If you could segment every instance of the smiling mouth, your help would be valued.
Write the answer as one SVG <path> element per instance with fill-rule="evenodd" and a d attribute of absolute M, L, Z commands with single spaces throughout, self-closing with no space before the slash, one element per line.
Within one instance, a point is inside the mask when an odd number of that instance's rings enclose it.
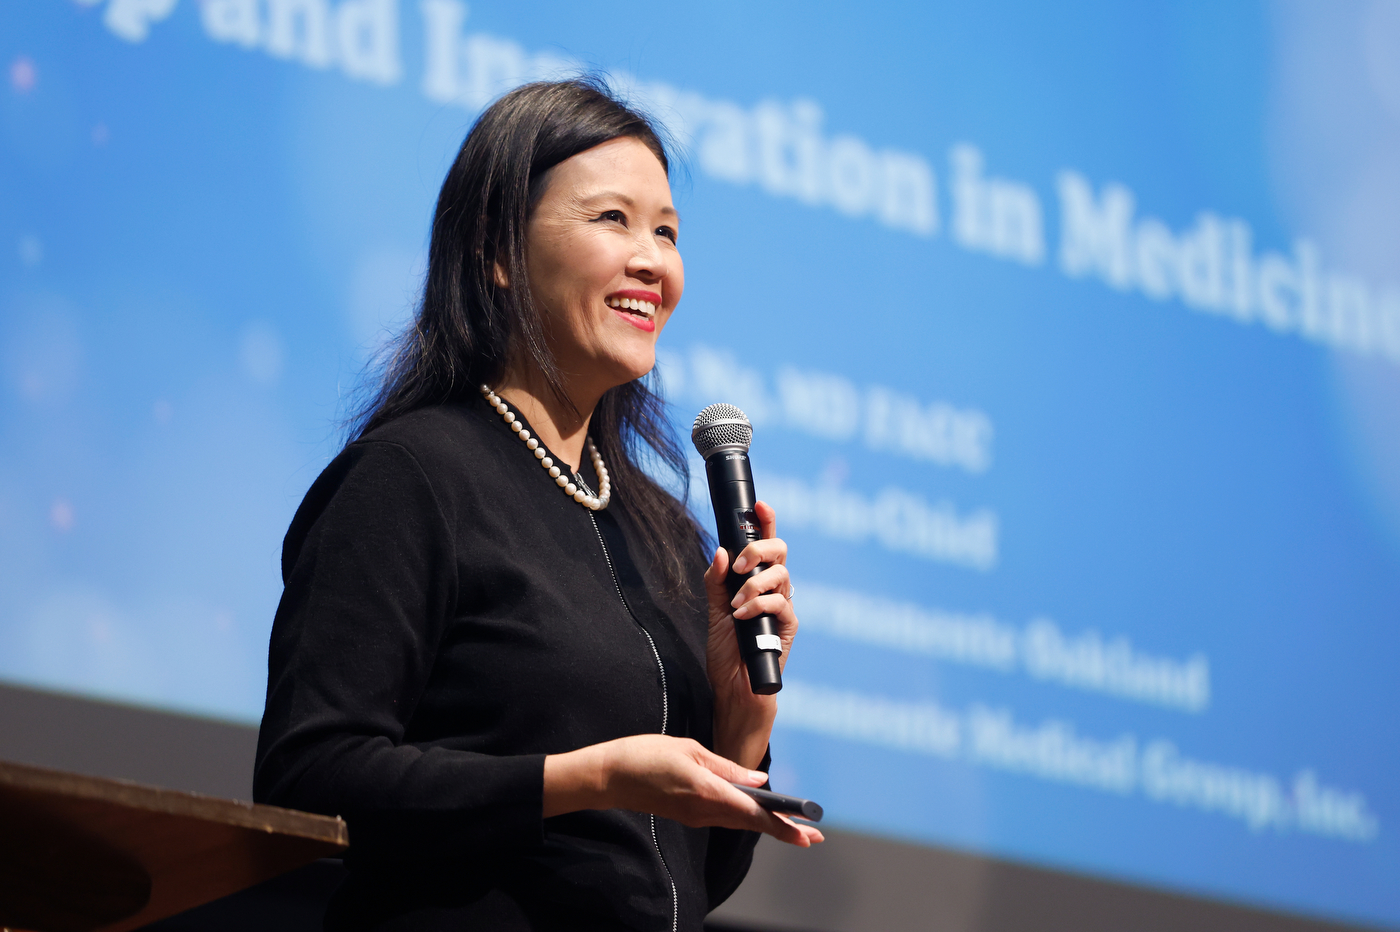
<path fill-rule="evenodd" d="M 610 307 L 634 314 L 648 320 L 652 320 L 655 316 L 657 308 L 655 304 L 641 299 L 611 296 L 605 300 Z"/>

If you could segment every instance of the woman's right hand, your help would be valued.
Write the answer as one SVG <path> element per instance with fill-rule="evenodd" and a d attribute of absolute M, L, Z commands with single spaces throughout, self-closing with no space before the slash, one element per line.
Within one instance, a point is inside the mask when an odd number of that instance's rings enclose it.
<path fill-rule="evenodd" d="M 753 799 L 729 785 L 729 781 L 757 788 L 768 780 L 765 774 L 747 769 L 706 749 L 695 740 L 661 735 L 636 735 L 545 757 L 543 816 L 548 817 L 585 809 L 619 808 L 665 817 L 691 827 L 721 827 L 763 832 L 785 842 L 804 847 L 825 840 L 821 832 L 813 826 L 802 825 L 763 809 Z"/>

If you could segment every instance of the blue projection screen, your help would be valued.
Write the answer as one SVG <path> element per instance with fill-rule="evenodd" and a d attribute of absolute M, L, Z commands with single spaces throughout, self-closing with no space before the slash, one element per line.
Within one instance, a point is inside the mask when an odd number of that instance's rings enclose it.
<path fill-rule="evenodd" d="M 0 309 L 0 678 L 252 723 L 260 716 L 281 538 L 301 495 L 333 453 L 369 354 L 412 312 L 436 189 L 474 114 L 507 87 L 591 68 L 664 121 L 685 153 L 676 184 L 689 289 L 662 342 L 661 373 L 679 425 L 710 401 L 737 402 L 754 420 L 757 481 L 790 543 L 803 631 L 791 660 L 774 746 L 776 788 L 820 799 L 836 826 L 1279 909 L 1400 929 L 1400 282 L 1400 5 L 1347 3 L 609 4 L 372 0 L 15 0 L 0 7 Z"/>

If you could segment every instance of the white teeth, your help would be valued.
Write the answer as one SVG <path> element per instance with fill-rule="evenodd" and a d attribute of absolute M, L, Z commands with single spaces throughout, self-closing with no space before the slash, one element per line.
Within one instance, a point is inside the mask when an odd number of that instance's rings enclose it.
<path fill-rule="evenodd" d="M 623 308 L 637 312 L 647 317 L 653 317 L 656 312 L 656 305 L 644 300 L 632 298 L 622 298 L 613 296 L 608 298 L 606 302 L 610 307 Z"/>

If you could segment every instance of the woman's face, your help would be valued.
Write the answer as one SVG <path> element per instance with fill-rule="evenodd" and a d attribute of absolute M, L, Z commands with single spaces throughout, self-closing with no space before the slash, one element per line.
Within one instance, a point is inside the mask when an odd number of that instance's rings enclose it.
<path fill-rule="evenodd" d="M 677 247 L 678 220 L 665 171 L 656 156 L 639 140 L 622 136 L 580 153 L 554 167 L 527 226 L 527 270 L 532 293 L 543 311 L 550 347 L 567 382 L 574 388 L 597 394 L 646 374 L 654 367 L 656 340 L 681 296 L 684 284 L 683 266 Z"/>

